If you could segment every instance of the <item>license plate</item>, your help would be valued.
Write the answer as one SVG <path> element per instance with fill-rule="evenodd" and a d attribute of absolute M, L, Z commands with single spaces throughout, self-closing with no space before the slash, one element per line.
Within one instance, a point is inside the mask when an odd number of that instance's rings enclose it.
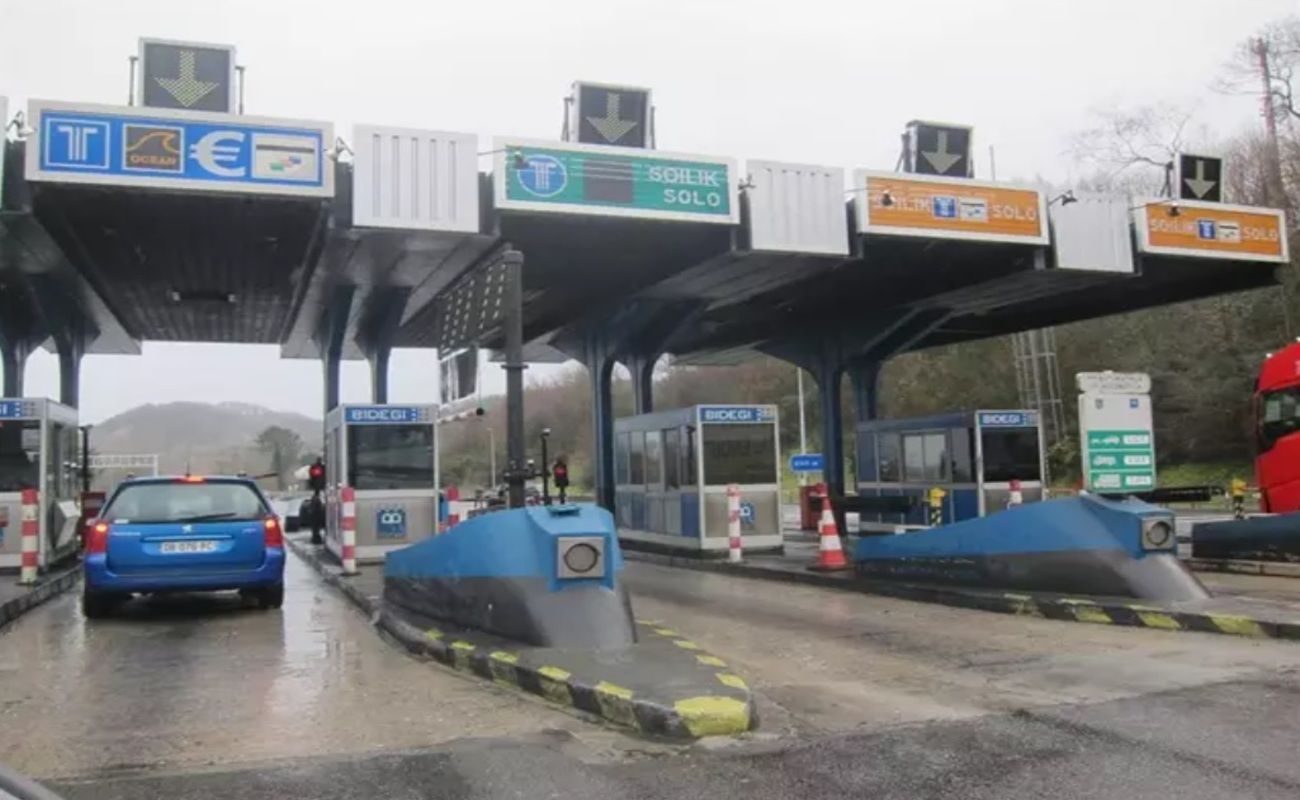
<path fill-rule="evenodd" d="M 218 542 L 210 540 L 201 540 L 197 541 L 174 541 L 162 542 L 160 546 L 160 552 L 164 554 L 181 553 L 208 553 L 215 552 L 218 548 Z"/>

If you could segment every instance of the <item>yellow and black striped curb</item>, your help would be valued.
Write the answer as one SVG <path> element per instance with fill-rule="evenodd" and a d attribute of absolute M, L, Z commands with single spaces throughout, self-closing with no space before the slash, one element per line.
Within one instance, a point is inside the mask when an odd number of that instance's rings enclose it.
<path fill-rule="evenodd" d="M 634 686 L 624 679 L 627 664 L 605 663 L 594 669 L 579 651 L 528 647 L 468 632 L 418 626 L 385 607 L 379 612 L 378 625 L 412 652 L 498 684 L 528 692 L 556 704 L 586 712 L 640 733 L 687 739 L 745 733 L 758 725 L 752 696 L 744 680 L 729 670 L 725 661 L 702 650 L 697 644 L 653 623 L 637 623 L 641 641 L 623 651 L 615 661 L 633 658 L 659 675 L 653 686 L 641 680 Z M 592 675 L 603 670 L 610 672 L 602 679 Z"/>
<path fill-rule="evenodd" d="M 724 660 L 705 651 L 696 643 L 657 622 L 637 620 L 639 643 L 621 652 L 625 655 L 663 670 L 654 686 L 632 685 L 619 674 L 629 671 L 612 664 L 603 679 L 592 679 L 590 664 L 578 666 L 569 660 L 581 653 L 531 647 L 483 635 L 417 626 L 384 608 L 379 598 L 369 596 L 325 562 L 319 551 L 287 538 L 290 548 L 351 602 L 412 653 L 427 656 L 444 665 L 502 685 L 534 694 L 554 703 L 583 711 L 641 733 L 691 739 L 716 735 L 735 735 L 757 728 L 758 716 L 753 697 L 744 679 L 734 673 Z"/>
<path fill-rule="evenodd" d="M 1168 631 L 1188 631 L 1274 639 L 1300 639 L 1300 617 L 1295 621 L 1259 618 L 1211 611 L 1188 611 L 1155 606 L 1148 603 L 1047 596 L 1039 594 L 982 590 L 965 592 L 962 588 L 930 586 L 866 579 L 850 575 L 828 575 L 753 564 L 739 564 L 638 552 L 625 552 L 625 557 L 632 560 L 723 574 L 876 594 L 906 600 L 932 603 L 970 609 L 1044 618 L 1053 620 L 1151 628 Z"/>
<path fill-rule="evenodd" d="M 4 627 L 18 618 L 53 598 L 75 587 L 81 581 L 82 573 L 79 563 L 52 575 L 47 575 L 43 581 L 25 593 L 0 604 L 0 628 Z"/>

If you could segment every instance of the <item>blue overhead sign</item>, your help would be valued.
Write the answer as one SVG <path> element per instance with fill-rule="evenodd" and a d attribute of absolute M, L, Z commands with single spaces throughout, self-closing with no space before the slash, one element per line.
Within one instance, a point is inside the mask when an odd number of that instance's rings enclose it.
<path fill-rule="evenodd" d="M 789 465 L 792 472 L 802 473 L 803 472 L 819 472 L 823 470 L 824 464 L 823 455 L 819 453 L 804 453 L 790 456 Z"/>
<path fill-rule="evenodd" d="M 377 405 L 373 406 L 345 406 L 344 415 L 345 421 L 350 424 L 395 424 L 418 423 L 432 423 L 432 416 L 428 407 L 418 406 L 406 407 L 398 406 Z"/>
<path fill-rule="evenodd" d="M 999 411 L 995 412 L 979 412 L 979 426 L 984 427 L 1024 427 L 1037 425 L 1037 413 L 1026 411 Z"/>
<path fill-rule="evenodd" d="M 700 420 L 705 423 L 749 423 L 774 421 L 776 417 L 776 406 L 700 406 Z"/>
<path fill-rule="evenodd" d="M 37 132 L 27 147 L 26 176 L 28 180 L 247 193 L 329 197 L 333 195 L 333 166 L 325 149 L 332 145 L 332 126 L 324 123 L 292 122 L 232 115 L 154 109 L 142 114 L 136 109 L 33 101 L 28 112 Z"/>
<path fill-rule="evenodd" d="M 33 403 L 29 401 L 19 400 L 0 400 L 0 419 L 11 419 L 30 418 L 36 416 L 36 410 Z"/>

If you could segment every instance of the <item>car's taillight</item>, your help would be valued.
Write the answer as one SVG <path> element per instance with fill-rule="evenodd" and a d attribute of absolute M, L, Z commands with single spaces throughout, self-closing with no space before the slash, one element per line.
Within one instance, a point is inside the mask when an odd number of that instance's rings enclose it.
<path fill-rule="evenodd" d="M 85 554 L 102 554 L 107 553 L 109 526 L 106 522 L 94 520 L 87 524 L 85 535 Z"/>
<path fill-rule="evenodd" d="M 277 517 L 267 517 L 264 521 L 264 546 L 268 548 L 283 548 L 283 536 Z"/>

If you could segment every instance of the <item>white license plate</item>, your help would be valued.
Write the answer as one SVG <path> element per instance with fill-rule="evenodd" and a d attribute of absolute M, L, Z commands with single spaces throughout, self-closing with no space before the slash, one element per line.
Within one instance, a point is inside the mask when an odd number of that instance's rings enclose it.
<path fill-rule="evenodd" d="M 200 540 L 196 541 L 174 541 L 162 542 L 160 546 L 160 552 L 164 554 L 181 553 L 208 553 L 215 552 L 218 548 L 218 542 L 210 540 Z"/>

